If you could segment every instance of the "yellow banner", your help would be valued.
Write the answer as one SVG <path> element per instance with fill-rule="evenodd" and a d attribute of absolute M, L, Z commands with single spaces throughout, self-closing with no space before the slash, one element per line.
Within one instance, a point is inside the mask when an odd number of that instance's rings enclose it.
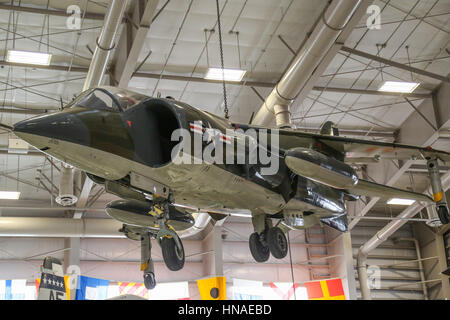
<path fill-rule="evenodd" d="M 226 277 L 214 277 L 212 278 L 197 280 L 197 284 L 199 289 L 200 295 L 202 300 L 226 300 Z"/>

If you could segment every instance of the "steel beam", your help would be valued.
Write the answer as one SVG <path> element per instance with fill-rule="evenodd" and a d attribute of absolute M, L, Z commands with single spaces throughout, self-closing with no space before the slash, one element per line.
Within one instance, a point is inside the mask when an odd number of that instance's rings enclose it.
<path fill-rule="evenodd" d="M 314 86 L 311 90 L 318 91 L 333 92 L 355 94 L 360 94 L 401 97 L 407 97 L 424 99 L 433 97 L 431 93 L 413 93 L 407 94 L 391 92 L 384 92 L 373 90 L 350 89 L 344 88 L 328 87 Z M 139 72 L 135 72 L 132 77 L 142 78 L 157 79 L 179 81 L 218 84 L 222 84 L 221 81 L 207 79 L 199 77 L 193 77 L 163 74 L 163 75 L 151 73 Z M 47 66 L 31 65 L 27 65 L 5 62 L 7 61 L 0 61 L 0 65 L 16 66 L 21 67 L 30 67 L 40 69 L 68 72 L 88 73 L 88 68 L 82 67 L 72 67 L 70 70 L 69 67 L 53 65 Z M 275 83 L 255 81 L 242 81 L 240 82 L 226 81 L 226 85 L 244 86 L 251 87 L 274 88 Z"/>
<path fill-rule="evenodd" d="M 11 5 L 4 4 L 0 4 L 0 10 L 4 10 L 20 12 L 47 15 L 66 17 L 70 17 L 70 14 L 63 10 L 54 9 L 50 9 L 31 7 Z M 85 12 L 84 15 L 85 19 L 98 20 L 104 20 L 105 15 L 101 14 L 89 12 Z"/>
<path fill-rule="evenodd" d="M 332 92 L 352 94 L 374 95 L 383 96 L 388 96 L 409 97 L 425 99 L 433 97 L 431 93 L 406 93 L 388 92 L 373 90 L 352 89 L 346 88 L 326 87 L 322 87 L 316 86 L 311 89 L 317 91 Z"/>
<path fill-rule="evenodd" d="M 134 2 L 133 12 L 130 18 L 130 22 L 126 24 L 125 29 L 122 33 L 117 46 L 113 60 L 114 67 L 112 68 L 113 72 L 112 76 L 120 88 L 126 88 L 136 69 L 138 59 L 143 47 L 154 16 L 156 11 L 158 0 L 139 0 Z M 138 26 L 138 30 L 135 29 L 134 25 Z"/>
<path fill-rule="evenodd" d="M 206 79 L 199 77 L 193 77 L 163 74 L 163 75 L 151 73 L 139 72 L 133 73 L 133 77 L 142 78 L 157 79 L 179 81 L 184 81 L 206 83 L 218 84 L 222 84 L 222 81 L 212 80 Z M 27 64 L 23 64 L 13 63 L 5 61 L 0 61 L 0 65 L 9 66 L 30 68 L 56 71 L 69 72 L 82 73 L 86 73 L 90 70 L 85 67 L 76 67 L 74 66 L 70 68 L 66 66 L 54 65 L 47 66 Z M 268 82 L 250 81 L 232 82 L 234 81 L 226 81 L 227 85 L 245 86 L 249 86 L 271 88 L 275 87 L 275 83 Z"/>
<path fill-rule="evenodd" d="M 438 80 L 446 82 L 450 82 L 450 78 L 424 70 L 413 67 L 400 63 L 374 55 L 354 49 L 344 46 L 341 49 L 341 51 L 347 52 L 364 58 L 382 63 L 388 65 L 404 70 L 425 76 Z"/>
<path fill-rule="evenodd" d="M 84 178 L 85 178 L 80 195 L 79 194 L 78 200 L 76 206 L 77 208 L 74 213 L 73 218 L 76 219 L 81 219 L 85 211 L 82 208 L 86 207 L 93 184 L 94 184 L 92 180 L 88 178 L 85 174 L 83 174 Z"/>

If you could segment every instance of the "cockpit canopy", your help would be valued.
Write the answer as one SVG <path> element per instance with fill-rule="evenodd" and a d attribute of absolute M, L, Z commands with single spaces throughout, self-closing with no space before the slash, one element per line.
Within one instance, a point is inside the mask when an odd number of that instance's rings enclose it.
<path fill-rule="evenodd" d="M 79 107 L 88 108 L 111 111 L 122 112 L 136 105 L 145 100 L 149 99 L 150 97 L 124 89 L 113 87 L 105 86 L 88 90 L 84 92 L 71 103 L 68 107 Z"/>

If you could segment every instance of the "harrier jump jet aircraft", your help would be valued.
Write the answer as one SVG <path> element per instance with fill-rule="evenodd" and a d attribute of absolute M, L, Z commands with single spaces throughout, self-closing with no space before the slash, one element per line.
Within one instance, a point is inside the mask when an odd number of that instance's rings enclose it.
<path fill-rule="evenodd" d="M 84 171 L 94 181 L 105 186 L 106 191 L 123 198 L 108 204 L 106 211 L 113 218 L 123 223 L 122 231 L 127 237 L 141 242 L 142 250 L 141 268 L 146 286 L 151 289 L 155 284 L 150 238 L 156 238 L 161 246 L 165 263 L 170 270 L 180 270 L 184 265 L 185 257 L 182 242 L 176 232 L 194 226 L 193 212 L 207 212 L 216 218 L 240 210 L 251 212 L 254 231 L 249 240 L 251 254 L 257 262 L 267 261 L 271 253 L 276 259 L 285 257 L 288 250 L 285 232 L 290 229 L 304 229 L 320 222 L 343 232 L 347 231 L 347 225 L 345 201 L 355 201 L 360 196 L 388 198 L 405 198 L 434 204 L 442 224 L 449 224 L 449 213 L 438 170 L 438 161 L 450 162 L 450 153 L 419 147 L 338 137 L 338 131 L 330 122 L 324 125 L 319 135 L 288 129 L 271 129 L 235 123 L 170 98 L 155 98 L 112 87 L 98 87 L 82 93 L 61 111 L 36 117 L 16 124 L 13 129 L 15 134 L 43 152 Z M 425 195 L 386 186 L 360 179 L 348 162 L 353 157 L 365 157 L 395 159 L 423 159 L 427 161 L 434 199 Z M 208 151 L 217 158 L 226 156 L 220 154 L 220 146 L 244 150 L 244 161 L 224 162 L 198 161 L 197 153 L 182 148 L 180 141 L 193 146 L 200 141 L 200 156 Z M 261 153 L 250 161 L 255 144 L 277 165 L 262 161 Z M 183 130 L 191 134 L 173 139 L 176 130 Z M 174 154 L 194 162 L 175 161 Z M 268 142 L 261 138 L 265 136 L 277 137 Z"/>

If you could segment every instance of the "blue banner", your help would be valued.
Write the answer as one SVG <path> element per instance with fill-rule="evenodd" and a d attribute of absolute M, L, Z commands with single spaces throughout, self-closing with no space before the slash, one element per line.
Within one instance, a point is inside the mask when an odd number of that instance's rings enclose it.
<path fill-rule="evenodd" d="M 108 287 L 110 282 L 107 280 L 92 278 L 84 276 L 79 276 L 78 281 L 76 293 L 76 300 L 103 300 L 107 298 Z"/>

